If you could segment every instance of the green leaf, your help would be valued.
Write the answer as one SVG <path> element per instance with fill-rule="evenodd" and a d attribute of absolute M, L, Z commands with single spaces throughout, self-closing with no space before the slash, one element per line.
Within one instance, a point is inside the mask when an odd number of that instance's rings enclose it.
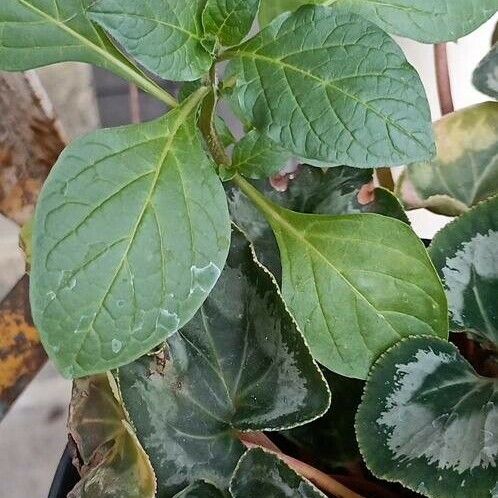
<path fill-rule="evenodd" d="M 438 147 L 438 155 L 433 161 L 409 165 L 396 188 L 408 208 L 427 208 L 437 213 L 452 216 L 461 214 L 479 202 L 498 193 L 498 103 L 487 102 L 447 115 L 434 125 Z"/>
<path fill-rule="evenodd" d="M 498 195 L 480 204 L 441 230 L 434 239 L 430 248 L 430 255 L 443 281 L 448 299 L 452 331 L 468 331 L 498 346 L 498 310 L 496 297 L 498 296 Z"/>
<path fill-rule="evenodd" d="M 154 498 L 156 493 L 156 484 L 154 472 L 147 456 L 128 423 L 120 401 L 117 397 L 114 380 L 104 375 L 100 375 L 74 381 L 69 420 L 69 431 L 82 460 L 81 479 L 73 490 L 69 493 L 68 498 Z"/>
<path fill-rule="evenodd" d="M 313 460 L 320 463 L 320 467 L 326 467 L 329 471 L 360 461 L 360 455 L 356 439 L 354 424 L 355 414 L 359 405 L 363 391 L 364 383 L 365 382 L 340 376 L 324 369 L 324 373 L 332 393 L 333 404 L 324 416 L 310 423 L 281 433 L 284 437 L 307 455 L 312 456 Z"/>
<path fill-rule="evenodd" d="M 295 13 L 281 16 L 252 39 L 226 54 L 233 58 L 228 67 L 228 78 L 235 77 L 236 83 L 231 97 L 250 119 L 256 129 L 299 157 L 331 163 L 360 167 L 370 167 L 402 164 L 432 157 L 435 151 L 430 123 L 430 113 L 424 90 L 417 73 L 407 62 L 401 50 L 388 35 L 369 22 L 354 15 L 337 13 L 334 9 L 317 6 L 304 6 Z"/>
<path fill-rule="evenodd" d="M 279 246 L 283 270 L 282 291 L 285 302 L 304 334 L 315 359 L 334 372 L 350 377 L 365 378 L 372 363 L 381 353 L 401 338 L 412 335 L 434 335 L 446 338 L 448 331 L 446 298 L 440 281 L 422 243 L 408 225 L 395 219 L 371 214 L 338 216 L 310 215 L 293 212 L 271 203 L 241 177 L 236 177 L 239 186 L 264 214 L 273 229 Z"/>
<path fill-rule="evenodd" d="M 326 498 L 326 496 L 316 488 L 309 481 L 305 480 L 276 456 L 261 449 L 257 448 L 247 451 L 240 460 L 231 482 L 230 489 L 233 498 L 253 498 L 257 496 L 268 498 L 286 498 L 290 497 L 301 498 Z"/>
<path fill-rule="evenodd" d="M 213 61 L 213 57 L 204 47 L 201 42 L 203 34 L 201 15 L 206 0 L 192 0 L 179 2 L 175 0 L 95 0 L 90 10 L 90 17 L 108 31 L 120 44 L 124 49 L 150 71 L 165 79 L 179 81 L 193 81 L 207 73 Z"/>
<path fill-rule="evenodd" d="M 239 232 L 232 232 L 232 245 L 227 264 L 216 286 L 197 315 L 179 332 L 169 339 L 165 359 L 147 356 L 119 370 L 119 382 L 126 407 L 139 437 L 151 459 L 158 478 L 160 497 L 170 497 L 187 485 L 202 478 L 222 489 L 226 489 L 231 475 L 244 449 L 237 437 L 237 431 L 279 430 L 300 425 L 321 416 L 329 407 L 330 394 L 319 369 L 313 361 L 301 335 L 283 303 L 269 274 L 254 261 L 249 244 Z"/>
<path fill-rule="evenodd" d="M 342 214 L 375 213 L 393 217 L 409 223 L 404 211 L 396 198 L 387 190 L 379 188 L 373 189 L 373 171 L 369 170 L 345 167 L 331 168 L 325 172 L 320 169 L 303 165 L 292 176 L 287 188 L 284 192 L 277 191 L 266 181 L 252 182 L 265 196 L 275 203 L 290 210 L 311 214 Z M 259 261 L 267 267 L 280 282 L 281 276 L 281 267 L 278 246 L 272 230 L 264 216 L 236 186 L 232 186 L 227 190 L 230 212 L 234 221 L 244 232 L 254 245 Z"/>
<path fill-rule="evenodd" d="M 498 99 L 498 42 L 480 63 L 473 74 L 473 83 L 476 88 L 483 93 L 490 96 L 495 99 Z"/>
<path fill-rule="evenodd" d="M 225 498 L 226 495 L 218 489 L 212 485 L 208 483 L 200 481 L 189 486 L 184 490 L 173 497 L 176 498 Z"/>
<path fill-rule="evenodd" d="M 10 71 L 20 71 L 64 61 L 79 61 L 94 64 L 110 70 L 126 79 L 134 81 L 143 88 L 168 104 L 174 104 L 174 100 L 135 68 L 114 47 L 105 34 L 91 23 L 87 16 L 87 10 L 94 0 L 64 0 L 63 2 L 51 0 L 2 0 L 2 6 L 0 10 L 0 69 Z"/>
<path fill-rule="evenodd" d="M 277 16 L 284 12 L 291 12 L 306 4 L 319 4 L 323 2 L 320 0 L 261 0 L 261 4 L 259 14 L 260 25 L 265 26 L 271 22 Z"/>
<path fill-rule="evenodd" d="M 498 490 L 496 468 L 498 464 L 498 380 L 479 376 L 453 345 L 434 338 L 424 337 L 405 340 L 399 343 L 379 359 L 373 368 L 367 383 L 364 398 L 357 415 L 357 433 L 361 451 L 369 468 L 377 477 L 398 482 L 421 494 L 434 498 L 493 498 Z"/>
<path fill-rule="evenodd" d="M 191 319 L 213 287 L 224 264 L 229 249 L 230 223 L 223 187 L 203 149 L 196 127 L 195 113 L 199 99 L 206 93 L 202 89 L 188 101 L 159 120 L 150 123 L 96 132 L 78 141 L 63 153 L 42 191 L 35 217 L 31 287 L 31 302 L 33 315 L 47 352 L 64 375 L 77 377 L 111 369 L 134 360 L 156 346 Z"/>
<path fill-rule="evenodd" d="M 248 178 L 259 179 L 264 179 L 276 174 L 285 166 L 291 155 L 269 139 L 255 130 L 248 133 L 243 139 L 236 144 L 233 153 L 232 168 Z"/>
<path fill-rule="evenodd" d="M 241 42 L 249 32 L 252 26 L 258 11 L 260 0 L 207 0 L 202 16 L 202 20 L 205 33 L 212 36 L 225 46 L 232 46 Z"/>
<path fill-rule="evenodd" d="M 472 32 L 494 15 L 498 9 L 496 0 L 406 0 L 332 0 L 333 7 L 342 7 L 346 10 L 360 15 L 379 25 L 383 29 L 391 33 L 427 43 L 435 43 L 449 41 L 454 41 Z"/>

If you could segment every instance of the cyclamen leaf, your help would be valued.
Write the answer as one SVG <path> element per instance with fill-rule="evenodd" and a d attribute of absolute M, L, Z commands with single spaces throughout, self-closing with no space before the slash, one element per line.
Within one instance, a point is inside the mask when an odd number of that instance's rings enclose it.
<path fill-rule="evenodd" d="M 201 18 L 205 0 L 178 1 L 174 0 L 95 0 L 90 10 L 90 17 L 106 29 L 128 53 L 138 60 L 145 68 L 165 79 L 180 81 L 192 81 L 198 79 L 208 71 L 213 61 L 213 57 L 204 47 L 202 43 L 203 32 Z"/>
<path fill-rule="evenodd" d="M 269 274 L 255 262 L 248 243 L 240 233 L 232 232 L 232 245 L 227 264 L 217 284 L 199 312 L 184 328 L 168 340 L 164 358 L 147 356 L 119 370 L 119 382 L 126 408 L 140 440 L 150 457 L 158 478 L 159 496 L 168 498 L 195 481 L 204 479 L 225 491 L 228 487 L 229 479 L 244 449 L 237 437 L 237 431 L 277 430 L 297 426 L 321 416 L 330 406 L 330 393 L 321 373 L 312 358 L 299 331 L 284 305 Z"/>
<path fill-rule="evenodd" d="M 232 162 L 232 168 L 248 178 L 257 179 L 265 179 L 276 174 L 285 166 L 291 155 L 269 139 L 255 130 L 251 131 L 235 145 Z"/>
<path fill-rule="evenodd" d="M 433 335 L 446 338 L 448 333 L 447 304 L 442 285 L 422 243 L 408 225 L 391 218 L 371 214 L 338 216 L 305 215 L 280 208 L 266 199 L 239 176 L 237 183 L 265 215 L 275 234 L 279 246 L 283 273 L 282 291 L 285 302 L 304 334 L 315 359 L 334 372 L 350 377 L 365 378 L 373 361 L 384 351 L 401 338 L 413 335 Z"/>
<path fill-rule="evenodd" d="M 305 480 L 276 456 L 256 447 L 246 452 L 241 459 L 234 474 L 230 487 L 231 494 L 235 498 L 253 498 L 257 496 L 268 498 L 286 498 L 290 497 L 303 498 L 327 498 L 324 494 L 312 485 L 309 481 Z"/>
<path fill-rule="evenodd" d="M 380 358 L 373 367 L 356 420 L 358 439 L 366 464 L 377 477 L 398 482 L 421 494 L 434 498 L 493 498 L 498 490 L 496 468 L 498 464 L 498 380 L 480 377 L 452 344 L 434 338 L 424 337 L 405 340 L 399 343 Z"/>
<path fill-rule="evenodd" d="M 438 147 L 438 156 L 432 161 L 410 165 L 403 174 L 396 188 L 408 208 L 427 208 L 437 213 L 450 216 L 462 214 L 476 204 L 498 193 L 498 103 L 487 102 L 447 115 L 434 125 Z"/>
<path fill-rule="evenodd" d="M 196 105 L 204 93 L 204 88 L 181 106 L 155 122 L 96 132 L 80 140 L 65 151 L 50 176 L 41 195 L 35 217 L 31 299 L 33 315 L 47 352 L 64 375 L 77 377 L 111 369 L 134 360 L 162 342 L 192 318 L 216 282 L 228 252 L 230 236 L 230 223 L 223 187 L 205 153 L 196 129 Z"/>
<path fill-rule="evenodd" d="M 346 214 L 375 213 L 396 218 L 409 224 L 408 218 L 396 197 L 383 188 L 373 188 L 373 171 L 369 170 L 345 167 L 330 168 L 326 172 L 303 164 L 292 176 L 284 193 L 277 191 L 266 181 L 252 182 L 268 199 L 281 206 L 294 211 L 311 214 L 331 214 L 335 215 Z M 277 280 L 281 281 L 281 267 L 278 246 L 272 230 L 264 216 L 236 186 L 229 186 L 227 192 L 230 212 L 234 221 L 244 232 L 254 246 L 259 261 L 270 270 Z"/>
<path fill-rule="evenodd" d="M 339 13 L 331 8 L 307 5 L 294 13 L 280 16 L 256 36 L 227 54 L 232 60 L 228 67 L 228 78 L 235 77 L 236 83 L 231 97 L 259 131 L 299 157 L 325 162 L 360 167 L 395 165 L 431 158 L 435 151 L 428 104 L 422 84 L 416 72 L 407 62 L 401 50 L 388 35 L 369 22 L 355 15 Z"/>
<path fill-rule="evenodd" d="M 470 332 L 498 347 L 498 195 L 491 199 L 480 204 L 441 230 L 434 239 L 430 248 L 430 255 L 444 283 L 448 300 L 452 330 Z"/>
<path fill-rule="evenodd" d="M 210 484 L 205 482 L 201 482 L 193 484 L 181 492 L 177 494 L 174 498 L 225 498 L 226 495 L 216 488 Z"/>
<path fill-rule="evenodd" d="M 202 18 L 205 33 L 212 36 L 225 46 L 232 46 L 240 43 L 249 32 L 257 14 L 260 0 L 207 0 L 203 13 Z"/>
<path fill-rule="evenodd" d="M 82 478 L 73 490 L 69 493 L 68 498 L 153 498 L 156 494 L 156 484 L 154 472 L 147 456 L 128 423 L 116 390 L 111 387 L 110 381 L 105 374 L 74 381 L 69 420 L 69 431 L 82 459 Z"/>
<path fill-rule="evenodd" d="M 495 99 L 498 99 L 498 43 L 496 43 L 489 53 L 480 63 L 474 72 L 473 77 L 473 84 L 478 90 L 490 96 Z"/>

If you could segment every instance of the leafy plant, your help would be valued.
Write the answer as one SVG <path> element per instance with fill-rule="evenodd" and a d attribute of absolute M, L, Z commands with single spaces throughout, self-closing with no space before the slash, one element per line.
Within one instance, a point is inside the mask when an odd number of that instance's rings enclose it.
<path fill-rule="evenodd" d="M 472 31 L 497 12 L 496 0 L 385 0 L 333 0 L 311 3 L 298 0 L 73 0 L 4 0 L 0 12 L 0 69 L 16 71 L 69 60 L 93 63 L 114 72 L 172 107 L 157 121 L 94 132 L 69 146 L 50 175 L 39 198 L 33 225 L 26 228 L 22 239 L 31 256 L 31 308 L 45 348 L 63 375 L 75 379 L 69 427 L 80 458 L 82 480 L 71 493 L 71 498 L 116 497 L 204 498 L 307 497 L 410 496 L 408 491 L 385 483 L 394 480 L 429 497 L 497 497 L 498 431 L 498 347 L 496 294 L 498 289 L 497 104 L 489 102 L 446 116 L 432 128 L 428 103 L 420 79 L 388 32 L 431 43 L 453 40 Z M 446 215 L 463 215 L 436 236 L 428 252 L 415 234 L 399 200 L 387 189 L 374 186 L 374 168 L 410 164 L 396 188 L 406 208 L 425 207 Z M 475 86 L 495 98 L 496 47 L 475 72 Z M 246 129 L 239 141 L 219 113 L 221 99 L 227 101 Z M 150 75 L 183 83 L 178 98 L 165 91 Z M 457 333 L 463 354 L 447 341 L 449 330 Z M 359 463 L 360 451 L 370 472 L 384 481 L 375 481 Z M 257 18 L 262 29 L 249 36 Z"/>

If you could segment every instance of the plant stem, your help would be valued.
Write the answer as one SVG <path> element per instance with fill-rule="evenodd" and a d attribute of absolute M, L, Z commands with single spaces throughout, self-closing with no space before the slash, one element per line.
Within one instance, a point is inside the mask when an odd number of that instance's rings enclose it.
<path fill-rule="evenodd" d="M 241 442 L 249 444 L 254 444 L 262 447 L 274 452 L 278 453 L 282 452 L 281 451 L 278 446 L 275 445 L 271 439 L 262 432 L 253 432 L 249 433 L 239 433 L 238 436 Z"/>
<path fill-rule="evenodd" d="M 243 444 L 248 448 L 263 448 L 279 457 L 283 461 L 296 472 L 313 483 L 319 488 L 337 498 L 363 498 L 362 496 L 356 493 L 337 481 L 327 474 L 301 461 L 277 451 L 273 451 L 265 446 L 248 442 L 242 439 Z"/>
<path fill-rule="evenodd" d="M 441 112 L 443 116 L 454 111 L 454 105 L 453 101 L 450 76 L 447 51 L 447 43 L 434 44 L 434 54 L 436 74 L 438 93 Z"/>

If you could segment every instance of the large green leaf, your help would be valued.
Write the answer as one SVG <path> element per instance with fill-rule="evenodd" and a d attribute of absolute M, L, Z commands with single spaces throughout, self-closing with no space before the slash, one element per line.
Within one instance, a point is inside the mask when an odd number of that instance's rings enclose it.
<path fill-rule="evenodd" d="M 212 36 L 225 46 L 231 46 L 240 43 L 249 32 L 251 28 L 258 11 L 260 0 L 207 0 L 202 17 L 203 24 L 206 34 Z"/>
<path fill-rule="evenodd" d="M 174 0 L 94 0 L 90 12 L 90 17 L 104 27 L 124 48 L 128 52 L 149 70 L 165 79 L 180 81 L 191 81 L 199 78 L 208 71 L 213 61 L 213 57 L 204 47 L 202 43 L 203 32 L 201 18 L 205 0 L 178 1 Z"/>
<path fill-rule="evenodd" d="M 236 81 L 231 98 L 253 123 L 258 130 L 299 157 L 331 163 L 362 167 L 395 165 L 431 158 L 435 151 L 430 123 L 430 113 L 424 90 L 417 73 L 407 62 L 401 50 L 390 37 L 373 24 L 355 15 L 337 13 L 334 9 L 318 6 L 304 6 L 295 13 L 281 16 L 252 39 L 227 54 L 232 60 L 228 67 L 228 77 L 235 77 Z"/>
<path fill-rule="evenodd" d="M 11 0 L 2 0 L 0 11 L 0 69 L 10 71 L 20 71 L 64 61 L 80 61 L 95 64 L 110 70 L 125 78 L 134 81 L 148 91 L 165 100 L 165 94 L 155 85 L 138 71 L 115 49 L 102 31 L 94 27 L 87 17 L 87 10 L 93 0 Z M 166 100 L 170 105 L 172 102 L 166 94 Z"/>
<path fill-rule="evenodd" d="M 314 356 L 322 365 L 339 374 L 352 377 L 365 378 L 372 363 L 381 353 L 401 338 L 412 335 L 434 335 L 446 338 L 448 331 L 446 298 L 440 281 L 422 243 L 408 225 L 392 218 L 371 214 L 338 216 L 310 215 L 293 212 L 273 204 L 238 175 L 236 182 L 265 215 L 275 234 L 280 250 L 283 273 L 282 292 L 286 303 L 304 334 Z"/>
<path fill-rule="evenodd" d="M 82 461 L 81 479 L 67 498 L 154 498 L 156 493 L 156 484 L 154 472 L 149 459 L 138 441 L 132 429 L 127 422 L 113 379 L 109 379 L 105 374 L 74 381 L 73 391 L 68 425 L 72 440 L 76 443 L 79 455 Z"/>
<path fill-rule="evenodd" d="M 237 431 L 277 430 L 296 426 L 319 417 L 327 410 L 331 396 L 319 369 L 313 361 L 301 335 L 283 303 L 269 274 L 254 261 L 249 244 L 239 232 L 233 232 L 232 245 L 227 264 L 217 284 L 199 312 L 184 328 L 168 340 L 165 360 L 147 356 L 119 370 L 119 381 L 126 407 L 139 438 L 150 457 L 158 477 L 159 497 L 168 498 L 193 481 L 204 479 L 223 489 L 227 488 L 230 477 L 244 449 L 237 437 Z"/>
<path fill-rule="evenodd" d="M 447 115 L 434 125 L 438 147 L 438 156 L 432 161 L 410 165 L 401 178 L 397 188 L 407 207 L 412 208 L 424 207 L 440 214 L 451 216 L 462 214 L 470 207 L 498 192 L 498 103 L 487 102 Z"/>
<path fill-rule="evenodd" d="M 326 496 L 316 488 L 309 481 L 305 480 L 276 456 L 261 449 L 257 448 L 246 451 L 238 464 L 230 485 L 230 492 L 234 498 L 252 498 L 259 496 L 266 498 L 326 498 Z"/>
<path fill-rule="evenodd" d="M 232 168 L 248 178 L 259 179 L 264 179 L 277 174 L 285 165 L 290 158 L 290 154 L 266 137 L 255 130 L 252 130 L 235 145 L 233 153 Z"/>
<path fill-rule="evenodd" d="M 476 88 L 482 92 L 498 100 L 498 43 L 496 43 L 489 53 L 480 63 L 473 74 L 473 82 Z"/>
<path fill-rule="evenodd" d="M 203 88 L 181 107 L 152 123 L 96 132 L 78 141 L 64 152 L 49 178 L 41 195 L 35 218 L 31 296 L 32 312 L 46 349 L 64 375 L 77 377 L 117 367 L 139 357 L 161 342 L 191 319 L 214 285 L 224 264 L 229 247 L 230 229 L 227 205 L 222 185 L 204 151 L 196 130 L 195 113 L 199 98 L 205 93 Z"/>
<path fill-rule="evenodd" d="M 218 489 L 212 485 L 208 483 L 200 481 L 189 486 L 184 490 L 177 494 L 174 498 L 225 498 L 226 495 Z"/>
<path fill-rule="evenodd" d="M 498 489 L 496 468 L 498 464 L 498 380 L 480 377 L 452 344 L 433 338 L 426 337 L 403 340 L 380 358 L 373 368 L 367 383 L 364 398 L 357 415 L 357 433 L 361 451 L 369 468 L 377 477 L 398 482 L 424 495 L 435 498 L 495 498 Z"/>
<path fill-rule="evenodd" d="M 254 186 L 275 203 L 290 210 L 311 214 L 335 214 L 376 213 L 397 218 L 408 223 L 406 215 L 398 201 L 390 192 L 381 188 L 373 189 L 373 171 L 369 170 L 345 167 L 331 168 L 325 172 L 320 169 L 302 165 L 292 176 L 287 188 L 284 192 L 275 191 L 267 181 L 252 182 Z M 245 233 L 254 245 L 259 261 L 267 267 L 280 282 L 281 276 L 281 267 L 278 246 L 270 226 L 264 216 L 236 186 L 229 186 L 228 191 L 229 207 L 233 220 Z"/>
<path fill-rule="evenodd" d="M 354 426 L 354 418 L 363 392 L 364 382 L 359 380 L 346 378 L 325 370 L 324 374 L 332 394 L 333 404 L 324 416 L 308 424 L 280 433 L 291 443 L 308 455 L 312 457 L 314 462 L 318 462 L 320 466 L 332 470 L 359 462 L 360 456 Z"/>
<path fill-rule="evenodd" d="M 305 4 L 319 4 L 323 2 L 320 0 L 261 0 L 261 4 L 259 14 L 260 25 L 265 26 L 271 22 L 277 16 L 284 12 L 293 11 Z"/>
<path fill-rule="evenodd" d="M 456 331 L 469 331 L 491 342 L 498 347 L 498 196 L 480 204 L 440 231 L 435 238 L 430 248 L 430 255 L 443 280 L 448 299 L 451 322 L 451 328 Z"/>

